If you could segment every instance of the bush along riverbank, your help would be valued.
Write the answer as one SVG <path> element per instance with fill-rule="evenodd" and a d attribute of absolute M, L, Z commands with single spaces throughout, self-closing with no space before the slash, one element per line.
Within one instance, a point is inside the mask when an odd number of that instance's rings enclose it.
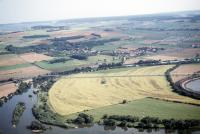
<path fill-rule="evenodd" d="M 128 116 L 110 115 L 111 116 L 105 115 L 102 117 L 102 121 L 99 121 L 99 124 L 101 124 L 105 126 L 114 126 L 125 127 L 132 128 L 132 127 L 136 128 L 140 128 L 147 129 L 152 128 L 156 129 L 157 128 L 174 129 L 185 129 L 197 127 L 200 127 L 200 120 L 184 120 L 166 119 L 160 119 L 155 117 L 151 117 L 147 116 L 140 119 L 137 117 L 128 115 Z"/>
<path fill-rule="evenodd" d="M 66 118 L 64 118 L 56 113 L 52 110 L 48 101 L 48 92 L 51 87 L 55 82 L 57 78 L 53 77 L 44 77 L 41 76 L 34 78 L 33 83 L 34 86 L 40 89 L 37 93 L 38 98 L 37 105 L 36 103 L 32 109 L 32 112 L 36 119 L 45 124 L 50 125 L 58 126 L 64 128 L 75 128 L 79 125 L 92 125 L 93 123 L 93 117 L 90 116 L 85 114 L 78 114 L 80 115 L 76 118 L 72 120 L 66 120 Z"/>
<path fill-rule="evenodd" d="M 4 102 L 1 98 L 0 101 L 0 107 L 2 107 Z"/>
<path fill-rule="evenodd" d="M 34 133 L 45 131 L 46 129 L 46 127 L 41 123 L 37 121 L 32 121 L 30 125 L 26 127 L 31 130 L 33 131 L 31 132 L 36 132 Z"/>
<path fill-rule="evenodd" d="M 20 118 L 25 110 L 26 109 L 25 104 L 26 103 L 20 102 L 16 105 L 16 106 L 13 112 L 12 121 L 12 125 L 15 127 L 18 123 L 20 119 Z"/>
<path fill-rule="evenodd" d="M 45 124 L 49 125 L 53 125 L 65 128 L 70 128 L 70 126 L 64 121 L 62 117 L 52 111 L 49 106 L 47 98 L 48 94 L 49 93 L 44 92 L 40 92 L 42 91 L 38 92 L 38 103 L 34 105 L 33 109 L 32 107 L 32 112 L 36 119 Z"/>
<path fill-rule="evenodd" d="M 65 121 L 70 124 L 75 124 L 79 126 L 82 125 L 80 126 L 87 125 L 88 126 L 93 125 L 94 121 L 94 120 L 93 116 L 85 114 L 86 113 L 79 113 L 77 117 L 74 119 L 70 119 Z"/>
<path fill-rule="evenodd" d="M 31 84 L 32 86 L 31 82 L 27 83 L 28 82 L 18 81 L 20 82 L 16 82 L 18 83 L 18 87 L 16 91 L 15 92 L 10 94 L 7 96 L 1 97 L 0 100 L 0 107 L 4 105 L 3 104 L 13 97 L 14 95 L 18 95 L 21 94 L 25 92 L 27 92 L 28 89 L 31 88 Z"/>
<path fill-rule="evenodd" d="M 55 77 L 48 77 L 38 76 L 33 79 L 33 85 L 39 89 L 37 93 L 37 97 L 38 99 L 37 103 L 33 106 L 32 111 L 32 112 L 36 119 L 43 123 L 48 125 L 52 125 L 61 127 L 66 128 L 71 128 L 74 126 L 69 125 L 63 118 L 51 110 L 48 100 L 48 92 L 52 85 L 55 83 L 56 79 Z"/>

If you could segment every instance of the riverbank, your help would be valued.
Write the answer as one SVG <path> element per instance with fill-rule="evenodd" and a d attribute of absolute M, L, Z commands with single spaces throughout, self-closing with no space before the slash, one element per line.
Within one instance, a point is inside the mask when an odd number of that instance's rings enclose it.
<path fill-rule="evenodd" d="M 172 102 L 154 99 L 152 98 L 144 98 L 146 99 L 141 99 L 133 101 L 127 102 L 124 104 L 121 103 L 119 104 L 103 107 L 91 110 L 86 110 L 82 112 L 86 114 L 87 115 L 91 115 L 94 119 L 94 123 L 96 123 L 102 125 L 107 125 L 103 123 L 104 121 L 103 116 L 104 118 L 105 114 L 108 116 L 114 115 L 123 116 L 133 116 L 138 118 L 139 120 L 137 122 L 126 124 L 128 128 L 129 127 L 136 127 L 134 128 L 141 127 L 146 127 L 144 126 L 138 126 L 139 122 L 140 121 L 141 121 L 143 117 L 146 117 L 157 118 L 162 121 L 166 120 L 170 122 L 172 118 L 174 122 L 175 121 L 182 121 L 189 120 L 193 121 L 193 120 L 198 122 L 200 121 L 200 117 L 199 115 L 200 111 L 200 107 L 192 105 Z M 73 122 L 76 120 L 79 115 L 79 113 L 72 114 L 67 116 L 62 116 L 55 113 L 49 103 L 47 98 L 49 94 L 40 92 L 38 94 L 38 102 L 35 107 L 34 105 L 33 112 L 33 113 L 38 120 L 46 124 L 54 125 L 57 126 L 65 128 L 75 128 L 79 126 L 80 125 L 84 125 L 83 120 L 79 119 L 78 124 Z M 165 128 L 164 124 L 159 124 L 157 125 L 149 126 L 147 127 L 154 128 Z M 121 121 L 117 123 L 115 123 L 116 126 L 120 126 Z M 186 109 L 188 109 L 187 112 L 181 112 L 185 110 Z M 199 129 L 199 124 L 198 127 Z"/>
<path fill-rule="evenodd" d="M 1 117 L 0 126 L 0 130 L 1 130 L 3 134 L 19 134 L 23 133 L 24 134 L 28 134 L 32 132 L 30 130 L 25 127 L 29 125 L 30 125 L 32 121 L 36 120 L 34 116 L 33 117 L 32 112 L 31 110 L 33 106 L 37 101 L 37 96 L 34 94 L 33 93 L 34 89 L 32 87 L 28 89 L 27 90 L 27 91 L 21 94 L 17 94 L 15 95 L 2 105 L 2 107 L 0 107 L 0 113 Z M 20 119 L 18 123 L 15 128 L 13 127 L 12 122 L 13 110 L 14 112 L 16 105 L 20 102 L 24 102 L 26 107 L 26 108 L 23 113 L 21 117 L 20 115 Z M 29 95 L 33 96 L 30 99 Z"/>
<path fill-rule="evenodd" d="M 122 105 L 120 102 L 120 104 L 110 105 L 110 109 L 104 109 L 108 106 L 104 107 L 101 107 L 89 110 L 80 111 L 88 115 L 92 115 L 95 123 L 101 122 L 104 114 L 128 116 L 129 115 L 133 116 L 137 116 L 139 118 L 147 117 L 148 116 L 156 118 L 169 120 L 170 119 L 178 120 L 195 119 L 200 119 L 196 113 L 200 113 L 199 108 L 200 110 L 200 107 L 194 106 L 195 105 L 184 104 L 172 99 L 171 102 L 164 100 L 153 99 L 154 97 L 150 98 L 145 98 L 145 100 L 143 104 L 143 99 L 139 99 L 131 101 L 127 100 L 126 99 L 127 104 Z M 33 111 L 34 116 L 40 121 L 46 124 L 49 124 L 66 128 L 71 128 L 76 127 L 76 124 L 75 124 L 69 120 L 73 120 L 78 117 L 78 113 L 73 114 L 64 116 L 58 114 L 52 106 L 49 100 L 49 89 L 50 91 L 52 85 L 57 81 L 57 78 L 49 77 L 50 78 L 46 77 L 45 78 L 39 77 L 40 78 L 33 80 L 39 85 L 36 87 L 40 88 L 40 90 L 37 95 L 38 97 L 38 101 L 36 105 L 34 106 Z M 102 109 L 100 108 L 105 110 L 101 111 L 99 115 L 94 113 L 98 113 L 98 109 Z M 185 109 L 191 109 L 186 113 L 181 112 Z M 115 72 L 115 68 L 114 70 L 109 70 L 110 73 Z M 135 71 L 139 68 L 133 68 L 133 71 Z M 176 67 L 172 66 L 171 70 Z M 163 74 L 163 79 L 165 79 L 164 75 Z M 124 69 L 120 70 L 124 72 Z M 126 71 L 130 71 L 128 68 Z M 149 107 L 150 105 L 153 105 L 150 108 Z M 173 112 L 177 110 L 177 113 Z M 168 83 L 166 81 L 167 85 L 168 87 Z M 116 108 L 115 106 L 120 106 Z M 155 83 L 152 84 L 155 86 Z M 179 114 L 179 113 L 183 113 L 184 114 Z M 119 68 L 117 71 L 119 72 Z M 165 74 L 165 76 L 169 76 L 167 75 Z M 144 67 L 141 68 L 145 69 Z M 176 108 L 176 110 L 173 109 Z M 62 88 L 64 87 L 59 87 Z M 194 111 L 189 111 L 192 110 Z"/>
<path fill-rule="evenodd" d="M 14 92 L 7 94 L 7 96 L 5 95 L 0 98 L 0 107 L 4 105 L 3 104 L 9 100 L 15 95 L 18 95 L 23 93 L 28 91 L 27 90 L 31 87 L 31 84 L 32 86 L 31 82 L 27 82 L 29 83 L 22 81 L 18 81 L 20 82 L 16 82 L 15 85 L 16 87 L 14 88 L 16 88 Z"/>
<path fill-rule="evenodd" d="M 188 89 L 184 87 L 184 82 L 187 82 L 189 80 L 195 79 L 200 77 L 199 72 L 195 72 L 195 73 L 177 81 L 174 81 L 171 75 L 171 71 L 172 72 L 177 69 L 177 68 L 181 66 L 182 65 L 177 65 L 167 70 L 165 73 L 166 78 L 174 92 L 178 93 L 179 94 L 184 96 L 188 96 L 192 98 L 197 99 L 199 100 L 200 98 L 200 94 L 191 90 L 186 90 Z M 198 105 L 200 104 L 196 104 L 194 105 Z"/>

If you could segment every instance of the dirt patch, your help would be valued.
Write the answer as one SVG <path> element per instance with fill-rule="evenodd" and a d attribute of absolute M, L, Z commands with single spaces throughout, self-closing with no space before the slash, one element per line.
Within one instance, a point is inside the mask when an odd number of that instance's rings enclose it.
<path fill-rule="evenodd" d="M 196 72 L 200 71 L 200 64 L 191 64 L 187 65 L 182 65 L 177 68 L 170 73 L 171 74 L 173 75 L 172 78 L 173 81 L 176 82 L 180 80 L 189 76 L 189 74 L 192 74 Z M 185 76 L 181 75 L 182 76 L 179 75 L 175 76 L 175 74 L 185 74 L 183 75 Z"/>
<path fill-rule="evenodd" d="M 19 64 L 26 63 L 26 61 L 25 61 L 16 55 L 12 54 L 9 54 L 5 55 L 0 55 L 0 66 L 6 66 Z"/>
<path fill-rule="evenodd" d="M 29 41 L 30 45 L 32 46 L 40 44 L 41 45 L 47 45 L 51 42 L 49 40 L 45 40 L 37 39 L 32 40 L 34 41 Z"/>
<path fill-rule="evenodd" d="M 24 53 L 26 54 L 21 54 L 20 57 L 21 58 L 26 61 L 32 63 L 38 61 L 48 60 L 52 59 L 52 57 L 44 55 L 45 54 L 31 53 Z"/>
<path fill-rule="evenodd" d="M 35 66 L 30 66 L 32 67 L 27 67 L 16 69 L 4 71 L 0 71 L 0 80 L 11 78 L 29 78 L 40 75 L 45 74 L 51 72 L 46 70 L 45 70 Z"/>
<path fill-rule="evenodd" d="M 175 60 L 179 58 L 177 57 L 164 55 L 156 55 L 154 56 L 145 57 L 145 58 L 155 60 L 159 60 L 163 61 L 170 60 Z"/>
<path fill-rule="evenodd" d="M 159 54 L 146 57 L 144 57 L 148 59 L 159 60 L 163 60 L 161 61 L 170 60 L 179 60 L 187 58 L 192 58 L 196 56 L 198 53 L 200 56 L 200 49 L 198 48 L 191 48 L 189 49 L 185 49 L 169 50 L 163 51 L 162 54 Z"/>
<path fill-rule="evenodd" d="M 8 96 L 9 94 L 13 93 L 17 90 L 17 86 L 16 88 L 15 83 L 7 83 L 9 84 L 4 84 L 0 85 L 0 98 L 4 96 Z"/>
<path fill-rule="evenodd" d="M 139 60 L 140 59 L 133 58 L 131 59 L 129 59 L 125 60 L 124 64 L 133 64 L 138 62 Z"/>
<path fill-rule="evenodd" d="M 56 38 L 70 36 L 75 36 L 79 35 L 88 34 L 88 31 L 76 30 L 64 30 L 60 31 L 57 31 L 52 33 L 51 36 L 52 38 Z"/>
<path fill-rule="evenodd" d="M 180 58 L 190 58 L 195 57 L 198 53 L 200 56 L 200 48 L 193 48 L 189 49 L 184 49 L 177 51 L 169 53 L 168 56 L 172 56 Z"/>

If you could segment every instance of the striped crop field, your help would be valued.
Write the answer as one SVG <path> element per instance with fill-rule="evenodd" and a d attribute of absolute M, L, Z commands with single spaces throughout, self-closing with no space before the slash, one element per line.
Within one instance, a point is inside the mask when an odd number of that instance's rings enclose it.
<path fill-rule="evenodd" d="M 200 101 L 192 99 L 187 97 L 181 96 L 173 92 L 169 84 L 164 75 L 165 71 L 174 65 L 163 65 L 161 66 L 142 67 L 138 67 L 115 69 L 107 70 L 98 72 L 86 73 L 72 75 L 68 77 L 64 77 L 57 81 L 49 91 L 49 101 L 52 108 L 55 112 L 61 115 L 67 115 L 83 111 L 112 105 L 120 103 L 124 100 L 130 101 L 144 98 L 149 97 L 153 97 L 162 99 L 166 100 L 177 101 L 181 102 L 188 103 L 200 104 Z"/>

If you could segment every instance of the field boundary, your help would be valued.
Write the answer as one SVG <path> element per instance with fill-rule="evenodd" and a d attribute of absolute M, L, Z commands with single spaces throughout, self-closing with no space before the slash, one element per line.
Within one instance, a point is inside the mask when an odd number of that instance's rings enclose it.
<path fill-rule="evenodd" d="M 191 103 L 187 102 L 183 102 L 175 100 L 164 99 L 155 97 L 145 97 L 148 98 L 158 100 L 169 102 L 178 103 L 191 105 L 198 106 L 200 107 L 200 104 Z"/>

